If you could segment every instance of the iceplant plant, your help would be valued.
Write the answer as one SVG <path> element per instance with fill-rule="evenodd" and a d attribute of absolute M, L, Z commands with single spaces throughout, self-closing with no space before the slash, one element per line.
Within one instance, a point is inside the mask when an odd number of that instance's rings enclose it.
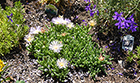
<path fill-rule="evenodd" d="M 59 53 L 62 48 L 60 48 L 64 45 L 58 41 L 52 41 L 50 45 L 49 44 L 49 49 L 55 51 L 53 52 Z"/>
<path fill-rule="evenodd" d="M 62 24 L 63 25 L 68 23 L 71 22 L 70 20 L 66 18 L 64 20 L 63 17 L 59 16 L 60 17 L 54 17 L 52 20 L 53 23 L 56 24 Z"/>
<path fill-rule="evenodd" d="M 60 69 L 66 68 L 68 63 L 68 61 L 63 58 L 61 58 L 57 60 L 57 65 L 59 68 Z"/>
<path fill-rule="evenodd" d="M 53 23 L 56 24 L 60 24 L 65 25 L 69 28 L 72 29 L 70 28 L 74 27 L 74 24 L 71 22 L 72 21 L 67 18 L 64 19 L 62 15 L 61 17 L 60 14 L 58 17 L 54 17 L 52 20 Z"/>
<path fill-rule="evenodd" d="M 26 47 L 30 45 L 28 44 L 32 44 L 31 43 L 34 39 L 34 35 L 30 34 L 26 35 L 25 35 L 24 39 L 27 43 L 26 42 Z"/>
<path fill-rule="evenodd" d="M 28 33 L 33 34 L 38 34 L 40 31 L 41 33 L 42 27 L 38 26 L 36 28 L 32 27 L 30 28 L 30 32 Z"/>

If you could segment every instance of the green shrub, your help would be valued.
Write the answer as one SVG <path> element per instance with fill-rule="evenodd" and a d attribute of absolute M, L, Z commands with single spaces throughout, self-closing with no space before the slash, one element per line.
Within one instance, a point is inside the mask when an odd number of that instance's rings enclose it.
<path fill-rule="evenodd" d="M 70 67 L 68 66 L 72 65 L 77 68 L 85 68 L 89 70 L 90 75 L 94 77 L 96 74 L 102 70 L 104 70 L 104 64 L 112 64 L 108 61 L 111 60 L 108 55 L 105 55 L 101 48 L 100 48 L 97 46 L 99 45 L 94 42 L 92 42 L 92 36 L 87 34 L 90 30 L 92 28 L 80 26 L 78 24 L 74 27 L 72 29 L 68 29 L 65 25 L 53 25 L 52 23 L 51 27 L 48 32 L 42 33 L 39 34 L 34 37 L 34 41 L 31 42 L 31 46 L 30 44 L 27 48 L 37 59 L 38 57 L 38 62 L 42 67 L 38 68 L 47 73 L 47 76 L 50 75 L 53 77 L 57 77 L 60 81 L 64 81 L 67 77 L 68 72 L 70 71 Z M 103 61 L 99 60 L 100 54 L 102 54 L 104 58 L 104 60 Z"/>
<path fill-rule="evenodd" d="M 22 3 L 21 4 L 19 0 L 18 2 L 15 2 L 15 4 L 13 8 L 9 7 L 4 8 L 7 10 L 2 9 L 1 5 L 0 8 L 0 40 L 1 38 L 0 42 L 1 46 L 0 44 L 0 54 L 3 55 L 7 53 L 9 53 L 12 48 L 13 47 L 18 45 L 19 41 L 20 40 L 24 37 L 26 30 L 27 32 L 28 26 L 24 25 L 25 20 L 24 15 L 25 12 L 23 8 Z"/>
<path fill-rule="evenodd" d="M 136 50 L 135 48 L 136 52 L 135 54 L 133 51 L 128 51 L 128 55 L 130 56 L 127 56 L 127 62 L 128 60 L 131 64 L 132 61 L 136 61 L 139 66 L 140 64 L 140 46 L 137 46 Z"/>

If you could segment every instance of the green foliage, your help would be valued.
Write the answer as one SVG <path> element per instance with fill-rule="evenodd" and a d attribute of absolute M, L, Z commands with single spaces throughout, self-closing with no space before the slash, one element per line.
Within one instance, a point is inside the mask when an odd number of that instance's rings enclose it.
<path fill-rule="evenodd" d="M 5 81 L 12 79 L 9 77 L 5 77 L 7 78 L 3 77 L 4 73 L 8 73 L 4 71 L 10 66 L 8 66 L 6 65 L 8 64 L 4 65 L 4 67 L 3 67 L 1 72 L 0 73 L 0 83 L 7 82 Z M 1 64 L 1 60 L 0 63 Z M 0 65 L 0 66 L 1 66 L 2 65 Z"/>
<path fill-rule="evenodd" d="M 47 75 L 51 75 L 52 77 L 56 77 L 62 81 L 67 78 L 67 75 L 70 70 L 69 66 L 63 69 L 59 69 L 59 68 L 56 61 L 61 58 L 67 59 L 66 60 L 70 63 L 67 65 L 71 65 L 70 64 L 78 68 L 87 68 L 92 76 L 94 77 L 96 74 L 102 70 L 105 70 L 103 65 L 106 64 L 112 64 L 108 61 L 111 60 L 108 55 L 105 55 L 101 48 L 99 48 L 97 43 L 93 42 L 92 43 L 92 39 L 91 35 L 87 34 L 90 30 L 91 28 L 83 26 L 79 26 L 78 24 L 73 28 L 72 29 L 68 29 L 65 25 L 55 25 L 51 24 L 51 27 L 50 27 L 48 32 L 42 33 L 39 34 L 35 36 L 35 40 L 26 48 L 37 58 L 38 58 L 38 63 L 43 66 L 38 69 L 40 69 L 44 71 Z M 49 46 L 52 41 L 54 41 L 55 40 L 60 41 L 63 45 L 62 50 L 61 48 L 60 53 L 57 53 L 49 49 Z M 103 61 L 99 60 L 100 54 L 102 53 L 105 58 Z M 65 32 L 65 35 L 61 35 L 64 34 Z"/>
<path fill-rule="evenodd" d="M 26 82 L 22 80 L 18 81 L 17 79 L 16 83 L 24 83 Z"/>
<path fill-rule="evenodd" d="M 135 15 L 136 23 L 139 23 L 140 21 L 138 18 L 140 17 L 140 1 L 138 0 L 90 0 L 94 2 L 92 3 L 91 4 L 92 8 L 91 6 L 92 9 L 94 5 L 96 5 L 96 9 L 94 10 L 99 10 L 99 16 L 97 15 L 95 15 L 97 12 L 94 14 L 94 17 L 92 17 L 98 21 L 97 24 L 98 25 L 100 25 L 102 29 L 100 30 L 103 31 L 108 31 L 106 32 L 110 31 L 108 29 L 110 28 L 104 26 L 106 25 L 111 26 L 115 26 L 113 25 L 117 22 L 115 21 L 113 21 L 113 16 L 115 15 L 114 13 L 115 11 L 119 13 L 123 12 L 124 17 L 123 15 L 123 17 L 127 18 L 128 17 L 134 13 Z"/>
<path fill-rule="evenodd" d="M 135 62 L 136 60 L 139 66 L 140 64 L 140 46 L 137 46 L 136 51 L 138 52 L 136 54 L 131 51 L 128 51 L 128 55 L 130 56 L 127 57 L 127 61 L 131 62 L 130 63 L 135 60 Z"/>
<path fill-rule="evenodd" d="M 20 39 L 24 37 L 26 30 L 27 32 L 28 26 L 23 25 L 25 20 L 24 18 L 24 14 L 25 12 L 21 3 L 20 2 L 20 1 L 16 2 L 15 3 L 15 4 L 13 8 L 9 7 L 4 8 L 7 10 L 3 10 L 1 6 L 0 7 L 0 40 L 1 38 L 0 42 L 1 46 L 0 44 L 0 54 L 3 55 L 7 53 L 9 53 L 12 48 L 13 47 L 18 45 Z"/>

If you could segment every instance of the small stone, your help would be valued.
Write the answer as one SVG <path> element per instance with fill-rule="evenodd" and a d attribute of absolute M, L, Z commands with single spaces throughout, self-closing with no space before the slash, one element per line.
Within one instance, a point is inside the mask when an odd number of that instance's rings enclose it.
<path fill-rule="evenodd" d="M 82 83 L 86 82 L 84 81 L 86 80 L 81 80 Z"/>
<path fill-rule="evenodd" d="M 80 76 L 80 79 L 83 80 L 84 78 L 84 76 Z"/>
<path fill-rule="evenodd" d="M 110 42 L 111 43 L 113 43 L 112 39 Z"/>
<path fill-rule="evenodd" d="M 122 64 L 122 60 L 118 60 L 118 62 L 121 67 L 122 68 L 123 68 Z"/>
<path fill-rule="evenodd" d="M 89 73 L 87 72 L 83 75 L 86 77 L 90 76 L 89 75 Z"/>

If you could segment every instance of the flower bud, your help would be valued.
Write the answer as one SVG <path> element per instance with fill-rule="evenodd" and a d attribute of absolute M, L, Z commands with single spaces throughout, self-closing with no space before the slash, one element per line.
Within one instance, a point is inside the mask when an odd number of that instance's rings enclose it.
<path fill-rule="evenodd" d="M 103 61 L 104 59 L 105 58 L 101 55 L 99 58 L 99 60 Z"/>

